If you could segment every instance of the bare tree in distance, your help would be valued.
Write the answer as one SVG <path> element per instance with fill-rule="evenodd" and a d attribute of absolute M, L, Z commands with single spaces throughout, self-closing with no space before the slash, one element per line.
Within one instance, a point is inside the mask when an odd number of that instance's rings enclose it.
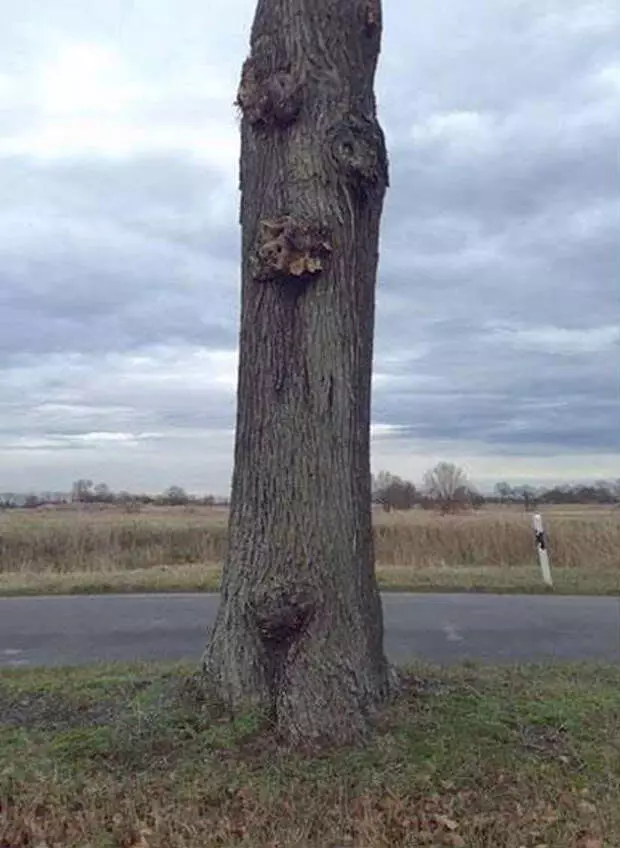
<path fill-rule="evenodd" d="M 494 491 L 501 504 L 508 503 L 514 498 L 514 493 L 512 487 L 508 483 L 504 481 L 497 482 L 494 487 Z"/>
<path fill-rule="evenodd" d="M 115 495 L 107 484 L 102 482 L 95 485 L 93 490 L 92 499 L 97 502 L 104 503 L 113 503 L 115 499 Z"/>
<path fill-rule="evenodd" d="M 258 0 L 251 36 L 250 55 L 243 67 L 237 101 L 241 112 L 241 157 L 242 297 L 234 469 L 230 507 L 228 556 L 224 564 L 220 608 L 202 660 L 205 674 L 234 710 L 252 704 L 268 710 L 278 731 L 291 742 L 324 744 L 356 741 L 366 736 L 375 710 L 388 696 L 394 679 L 384 656 L 382 610 L 374 570 L 369 449 L 371 377 L 379 229 L 388 170 L 384 136 L 376 116 L 374 81 L 382 33 L 381 0 Z"/>
<path fill-rule="evenodd" d="M 386 512 L 393 510 L 407 510 L 413 508 L 418 498 L 417 490 L 414 484 L 398 476 L 386 471 L 381 471 L 373 481 L 373 502 L 381 505 Z"/>
<path fill-rule="evenodd" d="M 534 487 L 530 485 L 521 485 L 514 488 L 514 493 L 517 499 L 523 502 L 524 508 L 526 512 L 531 511 L 534 507 L 536 503 L 536 491 Z"/>
<path fill-rule="evenodd" d="M 186 505 L 190 502 L 190 498 L 186 491 L 181 486 L 175 485 L 170 485 L 164 492 L 161 497 L 163 503 L 170 506 L 177 506 Z"/>
<path fill-rule="evenodd" d="M 444 513 L 457 511 L 470 503 L 472 488 L 463 469 L 450 462 L 440 462 L 424 474 L 423 483 L 423 490 L 426 497 Z"/>
<path fill-rule="evenodd" d="M 91 501 L 93 494 L 93 481 L 89 479 L 83 479 L 83 478 L 74 482 L 72 486 L 71 500 L 72 502 L 83 503 Z"/>

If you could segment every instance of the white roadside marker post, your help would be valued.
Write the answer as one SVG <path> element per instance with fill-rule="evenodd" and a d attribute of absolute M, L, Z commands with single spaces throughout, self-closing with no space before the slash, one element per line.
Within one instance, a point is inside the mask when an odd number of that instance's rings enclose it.
<path fill-rule="evenodd" d="M 549 561 L 547 542 L 543 527 L 542 518 L 540 514 L 533 514 L 533 526 L 535 537 L 536 548 L 543 579 L 548 586 L 552 587 L 553 585 Z"/>

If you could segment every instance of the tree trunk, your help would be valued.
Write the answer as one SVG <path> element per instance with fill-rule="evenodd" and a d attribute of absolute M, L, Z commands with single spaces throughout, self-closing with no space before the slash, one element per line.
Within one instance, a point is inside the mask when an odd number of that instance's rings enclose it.
<path fill-rule="evenodd" d="M 373 85 L 381 38 L 381 0 L 259 0 L 251 36 L 251 55 L 244 65 L 238 98 L 242 116 L 241 174 L 242 296 L 236 437 L 227 559 L 224 568 L 220 609 L 202 663 L 232 707 L 253 704 L 270 710 L 280 731 L 291 741 L 322 743 L 353 741 L 365 735 L 376 706 L 389 694 L 391 675 L 384 655 L 382 609 L 374 573 L 369 451 L 370 405 L 375 290 L 380 219 L 388 176 L 384 136 L 377 121 Z"/>

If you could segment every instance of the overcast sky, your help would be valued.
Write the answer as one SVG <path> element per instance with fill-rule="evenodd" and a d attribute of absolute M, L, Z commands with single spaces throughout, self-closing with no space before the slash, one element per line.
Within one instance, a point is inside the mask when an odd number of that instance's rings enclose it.
<path fill-rule="evenodd" d="M 238 125 L 233 105 L 255 0 L 22 0 L 3 4 L 0 52 L 0 490 L 67 489 L 77 476 L 105 480 L 114 487 L 156 491 L 175 482 L 193 491 L 227 492 L 231 472 L 239 290 L 237 205 Z M 385 0 L 385 37 L 378 81 L 379 107 L 391 154 L 391 186 L 385 206 L 378 291 L 373 428 L 373 466 L 416 479 L 438 459 L 458 461 L 483 488 L 496 479 L 533 483 L 620 476 L 620 4 L 615 0 Z"/>

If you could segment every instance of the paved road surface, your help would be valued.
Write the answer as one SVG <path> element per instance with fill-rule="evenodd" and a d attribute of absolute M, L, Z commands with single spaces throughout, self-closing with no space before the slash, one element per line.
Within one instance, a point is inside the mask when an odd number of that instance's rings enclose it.
<path fill-rule="evenodd" d="M 416 657 L 445 664 L 473 659 L 489 662 L 519 662 L 546 659 L 620 661 L 620 598 L 469 595 L 459 594 L 421 595 L 400 593 L 383 595 L 387 653 L 393 661 L 403 663 Z M 0 598 L 0 666 L 50 665 L 138 659 L 151 660 L 198 659 L 217 607 L 218 596 L 206 594 L 173 594 L 165 595 L 110 595 L 63 597 Z"/>

